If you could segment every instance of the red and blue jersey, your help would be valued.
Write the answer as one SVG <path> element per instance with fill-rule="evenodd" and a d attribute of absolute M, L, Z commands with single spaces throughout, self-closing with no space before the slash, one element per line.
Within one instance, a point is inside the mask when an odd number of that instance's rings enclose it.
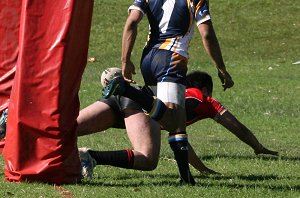
<path fill-rule="evenodd" d="M 146 46 L 154 48 L 169 50 L 177 53 L 185 57 L 188 57 L 188 47 L 193 34 L 194 24 L 198 25 L 206 21 L 211 19 L 209 11 L 208 0 L 135 0 L 128 10 L 138 10 L 147 15 L 149 23 L 149 27 L 150 31 L 149 34 L 149 38 Z"/>
<path fill-rule="evenodd" d="M 220 103 L 213 98 L 209 96 L 204 96 L 200 89 L 194 88 L 187 88 L 186 91 L 185 101 L 186 109 L 187 121 L 187 125 L 189 125 L 203 119 L 210 118 L 214 119 L 216 115 L 225 109 Z"/>

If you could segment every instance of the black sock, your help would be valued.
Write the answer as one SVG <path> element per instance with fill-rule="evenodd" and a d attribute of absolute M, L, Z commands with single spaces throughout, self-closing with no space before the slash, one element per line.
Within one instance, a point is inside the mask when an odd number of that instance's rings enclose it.
<path fill-rule="evenodd" d="M 148 94 L 143 91 L 129 85 L 127 85 L 126 90 L 123 95 L 124 96 L 129 98 L 136 102 L 148 113 L 151 118 L 157 121 L 158 121 L 161 119 L 165 112 L 167 108 L 163 102 L 157 98 L 154 97 Z"/>
<path fill-rule="evenodd" d="M 132 86 L 128 85 L 126 88 L 126 90 L 123 95 L 124 96 L 129 98 L 138 103 L 142 108 L 148 112 L 150 112 L 153 106 L 155 100 L 153 96 L 147 94 L 141 90 L 138 89 Z"/>
<path fill-rule="evenodd" d="M 88 150 L 89 154 L 96 160 L 98 166 L 99 165 L 110 165 L 112 166 L 124 168 L 131 169 L 133 168 L 134 160 L 134 154 L 132 150 L 128 150 L 112 151 L 96 151 Z"/>
<path fill-rule="evenodd" d="M 190 172 L 188 160 L 188 143 L 187 134 L 185 133 L 179 133 L 181 134 L 171 135 L 169 137 L 169 143 L 171 148 L 172 148 L 179 171 L 181 179 L 184 183 L 189 183 L 187 184 L 195 185 L 195 182 L 193 177 Z"/>

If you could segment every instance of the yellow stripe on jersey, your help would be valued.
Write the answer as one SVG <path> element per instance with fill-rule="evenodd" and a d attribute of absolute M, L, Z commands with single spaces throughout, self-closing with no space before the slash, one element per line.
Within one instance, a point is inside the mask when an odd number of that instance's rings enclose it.
<path fill-rule="evenodd" d="M 161 49 L 165 49 L 170 50 L 170 45 L 169 47 L 170 43 L 174 43 L 173 42 L 172 40 L 175 38 L 169 38 L 167 39 L 166 39 L 164 43 L 158 48 Z"/>
<path fill-rule="evenodd" d="M 159 49 L 169 50 L 175 52 L 177 52 L 177 50 L 180 46 L 180 39 L 183 37 L 181 36 L 178 37 L 166 39 L 164 43 L 160 45 L 162 46 L 159 47 Z"/>
<path fill-rule="evenodd" d="M 199 10 L 204 1 L 205 0 L 200 0 L 196 6 L 195 9 L 195 13 L 198 13 Z"/>

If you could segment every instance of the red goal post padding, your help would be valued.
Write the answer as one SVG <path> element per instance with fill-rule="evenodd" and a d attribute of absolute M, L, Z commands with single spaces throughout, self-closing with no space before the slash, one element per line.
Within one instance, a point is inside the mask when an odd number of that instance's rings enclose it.
<path fill-rule="evenodd" d="M 93 6 L 93 0 L 22 0 L 20 23 L 19 56 L 16 68 L 14 83 L 9 104 L 9 113 L 7 125 L 6 145 L 3 152 L 5 164 L 4 173 L 6 181 L 35 181 L 60 184 L 65 183 L 74 183 L 79 181 L 81 177 L 80 170 L 80 164 L 77 147 L 77 137 L 75 133 L 77 125 L 76 120 L 79 110 L 79 100 L 78 93 L 83 72 L 86 65 L 89 37 Z"/>
<path fill-rule="evenodd" d="M 8 1 L 0 1 L 0 62 L 0 116 L 4 110 L 8 107 L 9 100 L 15 72 L 15 68 L 18 56 L 18 47 L 19 29 L 19 25 L 21 8 L 21 4 L 22 0 L 12 0 Z M 0 155 L 2 152 L 3 148 L 5 144 L 5 140 L 4 138 L 0 140 Z"/>

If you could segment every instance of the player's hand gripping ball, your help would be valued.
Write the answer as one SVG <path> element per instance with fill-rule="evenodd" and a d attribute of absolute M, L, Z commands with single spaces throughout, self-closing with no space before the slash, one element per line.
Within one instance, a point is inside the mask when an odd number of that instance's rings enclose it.
<path fill-rule="evenodd" d="M 108 68 L 103 71 L 101 75 L 101 85 L 104 87 L 106 87 L 109 82 L 114 78 L 118 76 L 121 76 L 122 74 L 122 70 L 120 68 L 114 67 L 112 68 Z"/>

